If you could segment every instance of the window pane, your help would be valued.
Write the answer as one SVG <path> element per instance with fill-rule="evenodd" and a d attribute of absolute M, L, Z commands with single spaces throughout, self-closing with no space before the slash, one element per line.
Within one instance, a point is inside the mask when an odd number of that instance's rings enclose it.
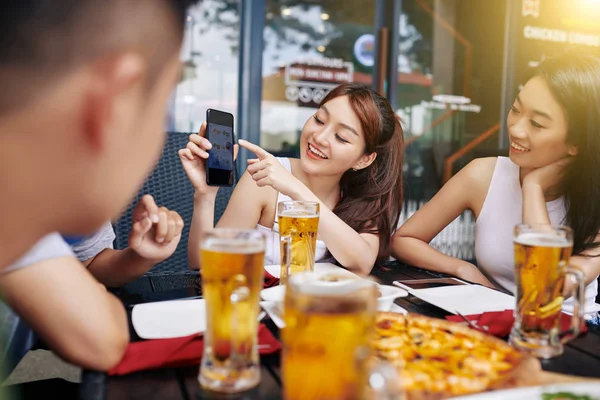
<path fill-rule="evenodd" d="M 181 57 L 183 65 L 181 79 L 177 86 L 173 101 L 174 110 L 170 128 L 179 131 L 197 131 L 200 125 L 205 120 L 207 108 L 213 108 L 229 112 L 236 116 L 238 97 L 238 50 L 240 29 L 238 7 L 239 0 L 205 0 L 190 9 L 186 25 Z"/>
<path fill-rule="evenodd" d="M 374 47 L 374 20 L 375 0 L 349 1 L 342 0 L 306 1 L 285 1 L 267 0 L 266 24 L 264 33 L 265 45 L 263 56 L 263 95 L 261 121 L 261 146 L 284 156 L 295 154 L 299 137 L 304 123 L 315 111 L 318 103 L 330 89 L 345 81 L 351 81 L 371 84 L 372 78 Z"/>
<path fill-rule="evenodd" d="M 444 163 L 447 157 L 465 146 L 469 141 L 497 127 L 500 121 L 505 11 L 505 1 L 451 0 L 415 0 L 402 2 L 402 13 L 400 17 L 400 52 L 397 84 L 399 113 L 406 122 L 407 151 L 406 162 L 407 198 L 422 199 L 430 198 L 440 187 L 444 179 Z M 498 154 L 498 137 L 496 132 L 474 150 L 457 162 L 451 172 L 455 172 L 474 157 Z"/>

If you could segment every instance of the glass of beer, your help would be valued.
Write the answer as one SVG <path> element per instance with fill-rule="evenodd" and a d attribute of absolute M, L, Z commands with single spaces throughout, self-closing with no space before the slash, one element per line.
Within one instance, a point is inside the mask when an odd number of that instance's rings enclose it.
<path fill-rule="evenodd" d="M 297 272 L 312 271 L 314 266 L 319 217 L 320 206 L 318 202 L 308 201 L 286 201 L 278 203 L 278 218 L 279 232 L 281 243 L 281 284 L 285 284 L 288 276 Z"/>
<path fill-rule="evenodd" d="M 257 347 L 259 296 L 263 281 L 265 241 L 264 236 L 256 230 L 230 229 L 218 229 L 206 234 L 202 241 L 200 251 L 202 286 L 203 295 L 206 301 L 206 318 L 207 326 L 204 336 L 204 351 L 199 376 L 200 384 L 207 389 L 220 392 L 233 393 L 246 390 L 257 385 L 260 380 L 260 368 Z"/>
<path fill-rule="evenodd" d="M 516 225 L 514 232 L 514 246 L 516 297 L 515 322 L 510 335 L 510 344 L 539 358 L 552 358 L 563 353 L 563 344 L 577 336 L 583 319 L 584 293 L 584 277 L 580 270 L 569 265 L 573 244 L 573 232 L 569 227 L 545 225 Z M 574 312 L 569 329 L 561 332 L 560 325 L 561 313 L 564 296 L 565 279 L 570 279 L 576 288 L 574 292 Z"/>
<path fill-rule="evenodd" d="M 329 272 L 304 272 L 291 275 L 288 279 L 284 304 L 284 318 L 286 327 L 282 330 L 283 356 L 282 365 L 284 396 L 285 400 L 324 399 L 356 399 L 369 398 L 399 398 L 398 375 L 392 365 L 374 362 L 372 343 L 374 337 L 378 290 L 373 282 Z M 370 387 L 370 382 L 379 384 L 377 388 Z"/>

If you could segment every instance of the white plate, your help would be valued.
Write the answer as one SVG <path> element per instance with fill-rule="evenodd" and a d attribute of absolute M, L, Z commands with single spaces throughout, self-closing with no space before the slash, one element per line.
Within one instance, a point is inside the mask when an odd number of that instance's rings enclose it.
<path fill-rule="evenodd" d="M 259 303 L 263 309 L 268 315 L 278 328 L 282 329 L 286 327 L 285 326 L 282 313 L 279 308 L 277 303 L 269 301 L 263 301 Z M 392 304 L 388 311 L 404 314 L 408 312 L 401 307 L 395 304 Z"/>
<path fill-rule="evenodd" d="M 356 277 L 357 275 L 349 271 L 334 264 L 330 263 L 322 262 L 324 263 L 315 263 L 314 268 L 314 272 L 329 271 L 335 271 L 343 274 L 347 274 L 350 276 Z M 277 265 L 265 265 L 264 267 L 266 271 L 274 277 L 280 278 L 281 267 L 278 263 Z"/>
<path fill-rule="evenodd" d="M 515 308 L 515 299 L 514 297 L 492 289 L 478 285 L 458 285 L 424 289 L 408 289 L 409 293 L 425 301 L 449 312 L 455 314 L 457 311 L 464 315 L 478 314 L 491 311 L 501 311 Z"/>
<path fill-rule="evenodd" d="M 283 302 L 285 295 L 285 284 L 276 286 L 261 290 L 260 296 L 263 300 L 275 303 Z"/>
<path fill-rule="evenodd" d="M 475 395 L 456 397 L 452 399 L 457 400 L 542 400 L 542 394 L 547 393 L 567 392 L 577 395 L 584 395 L 593 396 L 592 398 L 600 400 L 600 381 L 597 382 L 561 384 L 532 387 L 488 392 Z"/>
<path fill-rule="evenodd" d="M 134 306 L 132 312 L 132 324 L 138 336 L 144 339 L 161 339 L 181 337 L 204 332 L 206 328 L 206 308 L 204 299 L 196 299 L 192 300 L 181 300 L 147 303 Z"/>
<path fill-rule="evenodd" d="M 281 329 L 285 327 L 285 324 L 283 320 L 283 315 L 279 308 L 277 303 L 269 301 L 261 301 L 259 304 L 268 315 L 277 327 Z"/>
<path fill-rule="evenodd" d="M 396 298 L 408 296 L 408 292 L 405 290 L 394 286 L 386 285 L 378 285 L 381 295 L 378 300 L 378 311 L 389 311 Z M 285 285 L 280 285 L 261 290 L 261 297 L 263 300 L 277 304 L 284 302 L 285 292 Z"/>

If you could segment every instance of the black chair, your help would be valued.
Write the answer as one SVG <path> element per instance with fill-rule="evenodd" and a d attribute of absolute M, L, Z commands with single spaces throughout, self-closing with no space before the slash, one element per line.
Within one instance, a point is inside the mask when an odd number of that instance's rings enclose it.
<path fill-rule="evenodd" d="M 133 209 L 143 195 L 151 194 L 158 205 L 178 212 L 184 221 L 184 227 L 181 240 L 175 252 L 171 257 L 156 265 L 147 273 L 144 277 L 170 277 L 163 286 L 158 289 L 151 278 L 149 285 L 153 291 L 178 288 L 187 285 L 197 273 L 188 269 L 187 244 L 193 210 L 194 190 L 187 177 L 179 159 L 178 150 L 184 148 L 188 141 L 189 133 L 168 132 L 162 155 L 156 167 L 143 185 L 141 189 L 118 221 L 113 224 L 116 236 L 114 243 L 115 249 L 122 249 L 128 247 L 128 236 L 132 227 L 131 218 Z M 218 221 L 225 209 L 233 188 L 221 188 L 217 196 L 215 210 L 215 223 Z M 126 286 L 130 288 L 138 286 L 136 291 L 140 291 L 141 286 L 147 285 L 140 282 L 135 282 Z"/>
<path fill-rule="evenodd" d="M 215 202 L 214 222 L 215 227 L 222 216 L 227 206 L 235 185 L 231 187 L 221 187 L 218 192 Z M 235 180 L 234 178 L 234 182 L 238 182 Z"/>

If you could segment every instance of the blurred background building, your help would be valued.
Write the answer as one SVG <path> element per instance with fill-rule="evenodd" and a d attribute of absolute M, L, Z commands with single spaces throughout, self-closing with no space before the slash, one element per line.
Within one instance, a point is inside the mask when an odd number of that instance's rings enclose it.
<path fill-rule="evenodd" d="M 236 119 L 236 136 L 250 140 L 275 153 L 288 156 L 297 153 L 297 142 L 303 125 L 329 89 L 344 81 L 364 82 L 385 93 L 405 123 L 406 159 L 404 170 L 408 215 L 433 195 L 450 176 L 475 157 L 507 155 L 508 145 L 504 120 L 516 93 L 533 69 L 544 59 L 573 47 L 600 53 L 600 0 L 205 0 L 189 13 L 182 55 L 184 70 L 172 102 L 170 130 L 196 131 L 204 119 L 207 107 L 232 112 Z M 472 219 L 466 218 L 472 228 Z"/>

